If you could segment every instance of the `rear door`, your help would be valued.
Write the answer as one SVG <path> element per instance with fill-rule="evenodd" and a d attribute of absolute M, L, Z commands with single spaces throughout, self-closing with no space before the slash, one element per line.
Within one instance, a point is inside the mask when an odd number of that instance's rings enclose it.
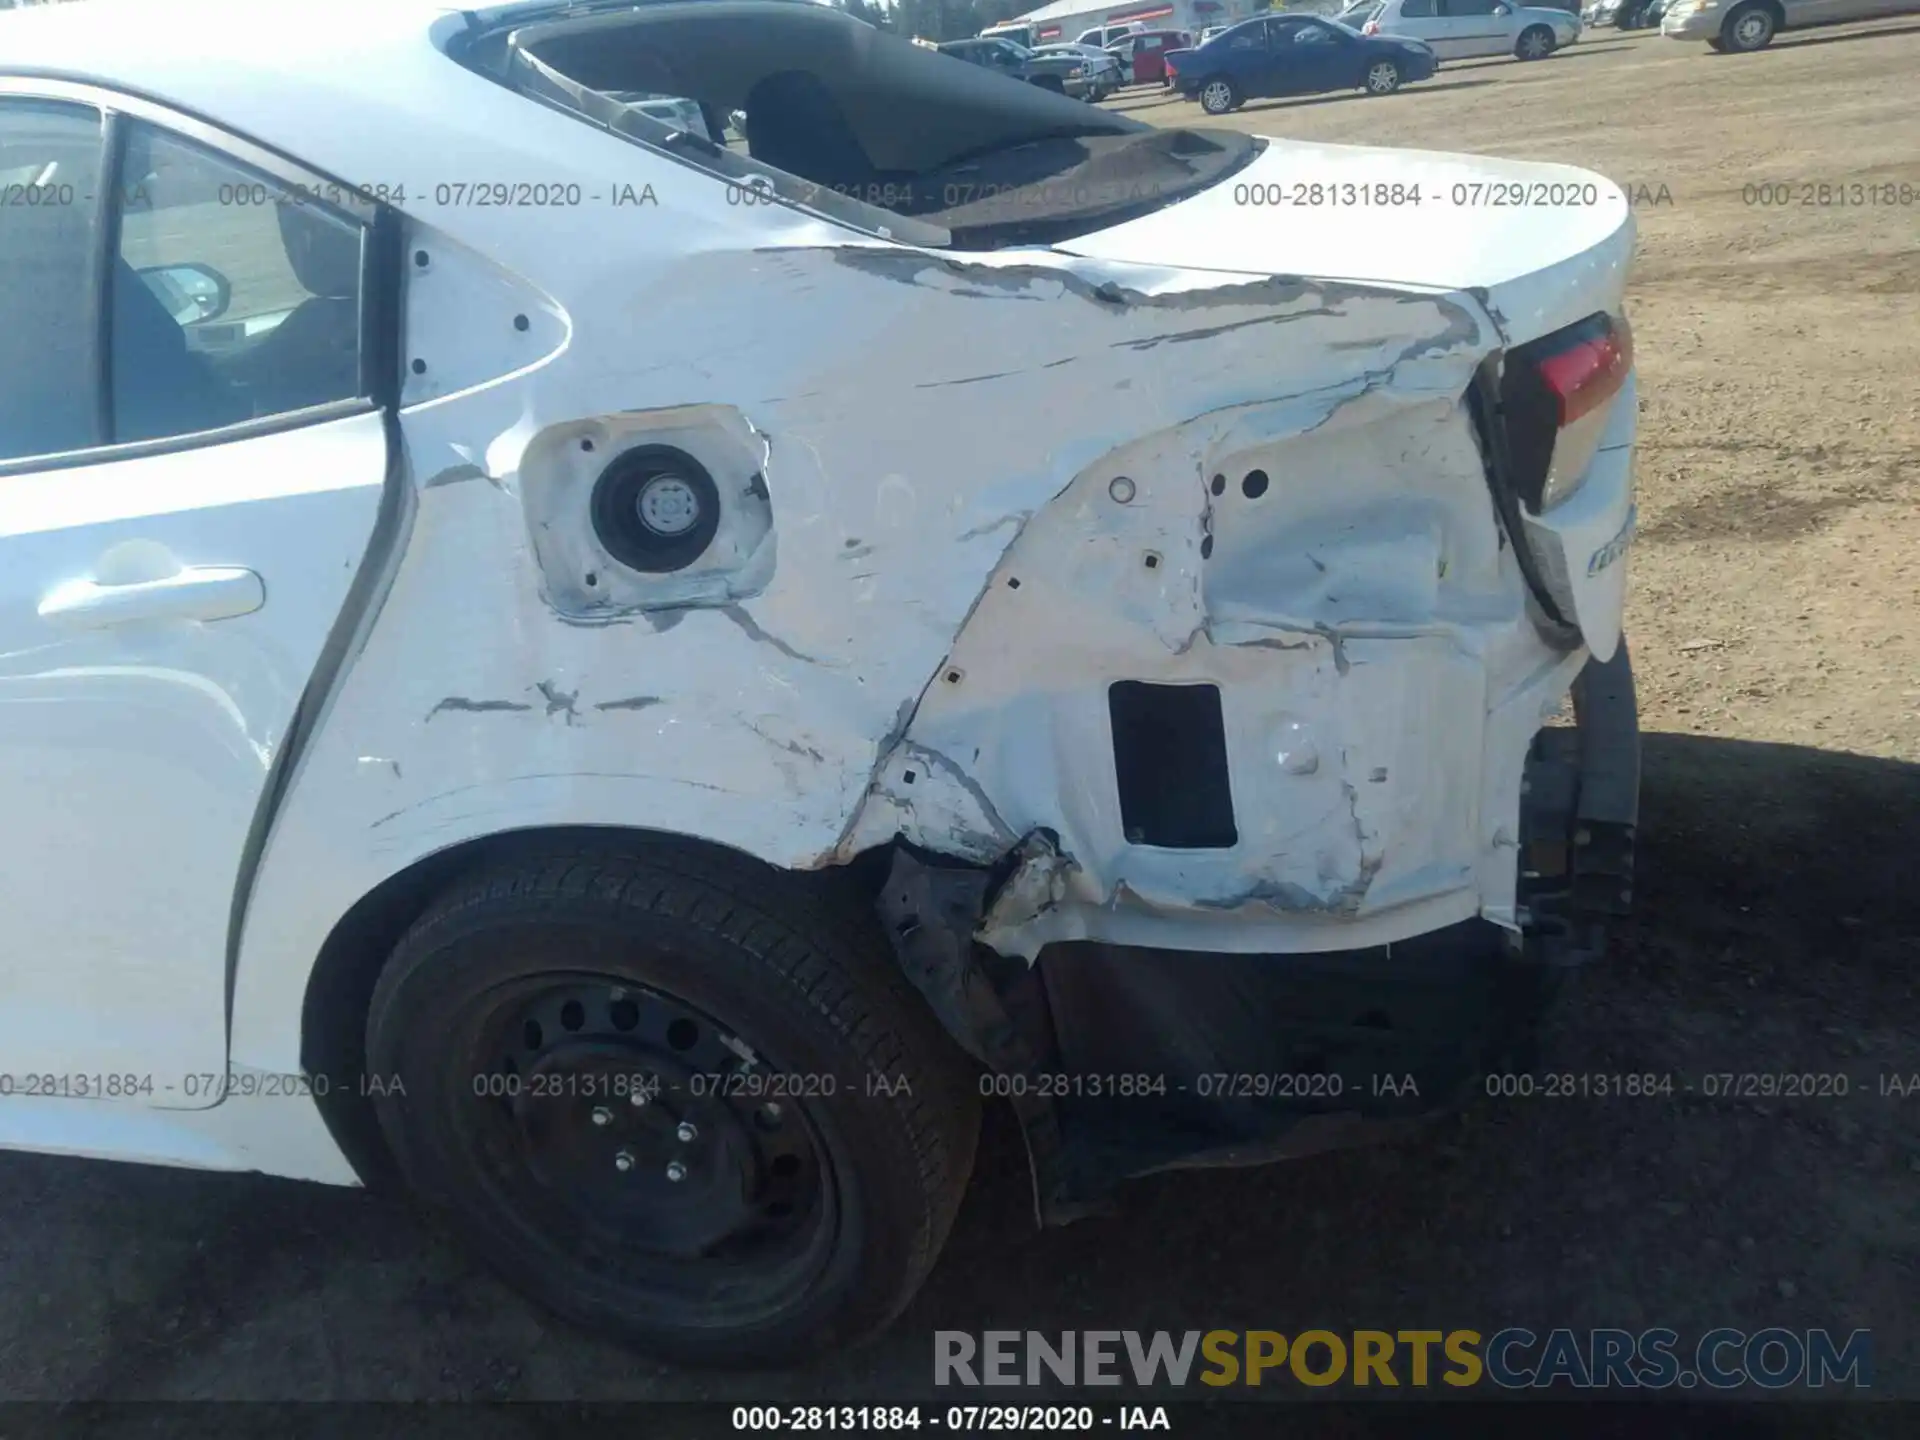
<path fill-rule="evenodd" d="M 1275 87 L 1279 80 L 1274 71 L 1268 37 L 1270 22 L 1256 21 L 1236 27 L 1215 46 L 1224 52 L 1218 62 L 1204 67 L 1208 74 L 1223 70 L 1244 96 L 1251 97 L 1271 96 L 1280 93 Z"/>
<path fill-rule="evenodd" d="M 1514 46 L 1511 8 L 1497 0 L 1432 0 L 1444 23 L 1449 43 L 1455 47 L 1450 53 L 1464 57 L 1508 54 Z"/>
<path fill-rule="evenodd" d="M 1442 16 L 1438 8 L 1438 0 L 1402 0 L 1396 14 L 1379 14 L 1383 32 L 1420 40 L 1430 45 L 1440 58 L 1467 53 L 1456 41 L 1455 22 Z"/>
<path fill-rule="evenodd" d="M 219 1100 L 226 1072 L 228 951 L 242 875 L 304 695 L 323 663 L 380 514 L 390 457 L 379 391 L 382 318 L 373 298 L 376 217 L 369 206 L 330 203 L 324 183 L 249 145 L 145 104 L 53 82 L 0 80 L 0 171 L 37 166 L 45 183 L 0 223 L 0 641 L 0 1093 L 200 1108 Z"/>

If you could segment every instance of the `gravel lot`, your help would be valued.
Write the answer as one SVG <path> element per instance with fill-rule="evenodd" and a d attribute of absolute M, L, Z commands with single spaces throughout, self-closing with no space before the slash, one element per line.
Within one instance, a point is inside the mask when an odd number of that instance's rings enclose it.
<path fill-rule="evenodd" d="M 1256 1171 L 1175 1175 L 1131 1185 L 1123 1216 L 1036 1235 L 1016 1139 L 997 1116 L 950 1248 L 924 1294 L 881 1344 L 798 1375 L 717 1377 L 679 1373 L 583 1338 L 531 1310 L 392 1201 L 293 1183 L 0 1155 L 0 1392 L 12 1398 L 680 1398 L 899 1399 L 930 1393 L 931 1331 L 951 1329 L 1611 1326 L 1872 1328 L 1878 1394 L 1920 1398 L 1920 1100 L 1881 1097 L 1883 1077 L 1920 1075 L 1920 877 L 1920 230 L 1920 207 L 1744 204 L 1747 183 L 1920 182 L 1920 23 L 1795 35 L 1750 58 L 1605 30 L 1545 64 L 1461 63 L 1399 96 L 1256 103 L 1227 122 L 1272 135 L 1457 149 L 1579 163 L 1645 192 L 1632 303 L 1642 378 L 1641 505 L 1631 618 L 1648 736 L 1640 915 L 1622 954 L 1589 974 L 1556 1025 L 1547 1054 L 1556 1070 L 1846 1074 L 1847 1099 L 1491 1100 L 1411 1145 Z M 1200 123 L 1197 107 L 1149 95 L 1115 102 L 1157 123 Z M 1865 1424 L 1893 1434 L 1911 1421 L 1881 1408 Z"/>

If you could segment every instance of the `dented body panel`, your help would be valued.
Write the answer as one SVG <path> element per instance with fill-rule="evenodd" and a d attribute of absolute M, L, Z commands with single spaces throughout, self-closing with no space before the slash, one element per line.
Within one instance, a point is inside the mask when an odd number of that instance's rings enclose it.
<path fill-rule="evenodd" d="M 265 1071 L 297 1072 L 314 958 L 356 903 L 428 858 L 488 836 L 560 826 L 633 827 L 713 841 L 792 870 L 820 870 L 897 843 L 964 865 L 1017 864 L 980 919 L 977 940 L 1022 963 L 1063 941 L 1272 957 L 1388 945 L 1476 918 L 1517 934 L 1521 791 L 1529 744 L 1588 662 L 1616 645 L 1632 507 L 1630 387 L 1570 508 L 1527 522 L 1571 597 L 1565 624 L 1546 623 L 1489 492 L 1487 462 L 1466 397 L 1478 370 L 1509 347 L 1621 302 L 1633 221 L 1607 181 L 1553 168 L 1605 193 L 1595 206 L 1553 213 L 1449 207 L 1431 268 L 1408 270 L 1373 214 L 1258 215 L 1217 190 L 1069 244 L 968 254 L 908 246 L 784 205 L 755 205 L 699 169 L 515 96 L 445 58 L 462 19 L 399 6 L 323 32 L 298 64 L 237 66 L 137 29 L 84 60 L 356 183 L 407 182 L 399 483 L 342 665 L 326 679 L 242 890 L 231 980 L 231 1059 Z M 1127 833 L 1112 735 L 1114 682 L 1218 687 L 1232 843 L 1159 846 Z M 653 575 L 620 563 L 591 522 L 591 493 L 610 461 L 648 444 L 696 456 L 721 495 L 720 531 L 693 566 Z M 1554 167 L 1274 143 L 1241 181 L 1379 178 L 1438 187 Z M 535 210 L 450 203 L 450 182 L 578 186 L 583 203 Z M 78 31 L 49 29 L 35 64 L 79 67 Z M 260 17 L 241 17 L 214 44 L 245 49 Z M 308 123 L 334 102 L 364 110 L 352 126 Z"/>

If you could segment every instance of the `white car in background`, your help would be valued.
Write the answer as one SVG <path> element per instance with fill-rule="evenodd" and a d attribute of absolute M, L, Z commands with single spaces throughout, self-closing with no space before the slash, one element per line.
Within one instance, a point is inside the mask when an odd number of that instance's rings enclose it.
<path fill-rule="evenodd" d="M 0 447 L 0 1147 L 352 1184 L 397 1178 L 525 1293 L 576 1323 L 687 1362 L 788 1363 L 874 1335 L 900 1313 L 940 1255 L 971 1173 L 983 1098 L 1009 1097 L 1046 1224 L 1089 1213 L 1133 1174 L 1297 1156 L 1406 1130 L 1525 1049 L 1569 965 L 1597 959 L 1630 897 L 1640 746 L 1624 623 L 1638 389 L 1624 301 L 1636 226 L 1620 187 L 1568 166 L 1152 126 L 920 48 L 825 5 L 775 0 L 450 9 L 435 0 L 335 0 L 287 20 L 260 0 L 89 0 L 0 18 Z M 1301 1077 L 1301 1088 L 1249 1101 L 1233 1075 Z M 1374 202 L 1289 209 L 1286 194 L 1346 190 Z"/>
<path fill-rule="evenodd" d="M 1135 21 L 1098 26 L 1087 29 L 1076 37 L 1074 44 L 1104 48 L 1132 34 L 1144 33 L 1148 27 L 1144 22 Z"/>
<path fill-rule="evenodd" d="M 1711 49 L 1732 53 L 1747 53 L 1767 47 L 1778 32 L 1920 12 L 1920 0 L 1674 0 L 1661 18 L 1661 33 L 1665 38 L 1705 42 Z"/>
<path fill-rule="evenodd" d="M 1361 28 L 1363 33 L 1401 36 L 1426 42 L 1442 60 L 1510 54 L 1522 60 L 1539 60 L 1579 40 L 1583 27 L 1580 17 L 1570 11 L 1512 4 L 1510 0 L 1384 0 Z"/>
<path fill-rule="evenodd" d="M 1082 61 L 1086 66 L 1084 99 L 1096 102 L 1105 98 L 1121 87 L 1123 80 L 1122 67 L 1118 57 L 1094 45 L 1071 42 L 1050 42 L 1034 47 L 1034 53 L 1042 56 L 1053 55 L 1068 56 Z"/>

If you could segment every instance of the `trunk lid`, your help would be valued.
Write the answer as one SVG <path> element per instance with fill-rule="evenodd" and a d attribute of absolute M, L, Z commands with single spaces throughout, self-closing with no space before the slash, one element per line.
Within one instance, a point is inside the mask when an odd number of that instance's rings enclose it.
<path fill-rule="evenodd" d="M 1626 194 L 1604 177 L 1575 167 L 1438 152 L 1271 140 L 1261 155 L 1224 181 L 1142 217 L 1054 244 L 1063 253 L 1111 261 L 1471 293 L 1489 309 L 1510 345 L 1538 337 L 1601 310 L 1617 310 L 1623 297 L 1635 228 Z"/>

